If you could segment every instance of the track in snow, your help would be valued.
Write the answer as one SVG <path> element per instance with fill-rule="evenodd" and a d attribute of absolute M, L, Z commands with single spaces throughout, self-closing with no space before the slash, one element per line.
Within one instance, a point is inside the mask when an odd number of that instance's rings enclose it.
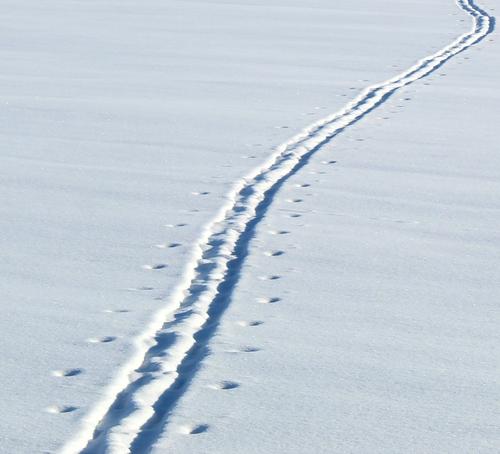
<path fill-rule="evenodd" d="M 163 430 L 168 415 L 188 384 L 206 353 L 207 346 L 227 305 L 239 276 L 255 228 L 283 183 L 303 166 L 312 154 L 346 128 L 359 120 L 383 103 L 396 91 L 430 74 L 450 59 L 483 39 L 495 29 L 495 20 L 471 0 L 457 0 L 458 6 L 473 18 L 473 28 L 440 51 L 419 61 L 406 71 L 382 83 L 368 87 L 341 110 L 312 125 L 277 148 L 269 160 L 235 185 L 215 219 L 207 225 L 194 248 L 192 259 L 187 266 L 182 281 L 169 300 L 169 304 L 155 319 L 137 342 L 137 353 L 123 369 L 100 403 L 85 417 L 80 432 L 62 448 L 62 453 L 115 454 L 149 452 Z"/>

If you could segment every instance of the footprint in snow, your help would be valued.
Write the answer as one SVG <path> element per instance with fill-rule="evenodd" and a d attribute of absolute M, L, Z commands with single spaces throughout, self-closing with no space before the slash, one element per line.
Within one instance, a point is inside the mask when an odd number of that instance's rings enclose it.
<path fill-rule="evenodd" d="M 209 428 L 209 424 L 201 424 L 197 425 L 188 425 L 182 426 L 179 428 L 179 432 L 183 434 L 190 435 L 203 434 L 201 433 L 207 432 Z"/>
<path fill-rule="evenodd" d="M 179 223 L 177 224 L 165 224 L 165 227 L 170 228 L 179 228 L 184 227 L 189 225 L 186 223 Z"/>
<path fill-rule="evenodd" d="M 252 353 L 261 351 L 261 349 L 257 347 L 249 346 L 244 346 L 239 349 L 239 352 L 246 353 Z"/>
<path fill-rule="evenodd" d="M 139 287 L 132 287 L 125 289 L 128 291 L 133 292 L 137 292 L 150 291 L 154 290 L 154 288 L 149 286 L 143 286 Z"/>
<path fill-rule="evenodd" d="M 156 247 L 160 249 L 172 248 L 176 248 L 182 246 L 182 244 L 181 243 L 177 243 L 174 242 L 174 243 L 165 244 L 167 243 L 157 244 Z"/>
<path fill-rule="evenodd" d="M 270 275 L 266 276 L 260 276 L 259 279 L 262 280 L 276 280 L 281 279 L 281 276 L 279 275 Z"/>
<path fill-rule="evenodd" d="M 242 346 L 242 347 L 235 349 L 229 349 L 225 351 L 228 353 L 234 354 L 237 353 L 252 353 L 261 351 L 261 349 L 257 347 L 249 346 Z"/>
<path fill-rule="evenodd" d="M 285 254 L 285 252 L 280 250 L 275 250 L 277 251 L 268 251 L 264 252 L 264 256 L 265 255 L 269 257 L 277 257 Z"/>
<path fill-rule="evenodd" d="M 60 414 L 73 412 L 79 409 L 75 406 L 63 405 L 59 405 L 61 406 L 54 405 L 56 406 L 51 406 L 46 409 L 47 412 L 54 414 Z"/>
<path fill-rule="evenodd" d="M 205 196 L 210 194 L 211 193 L 207 191 L 197 192 L 199 191 L 195 191 L 190 194 L 194 195 L 198 195 L 196 196 L 200 195 Z"/>
<path fill-rule="evenodd" d="M 264 324 L 264 322 L 259 320 L 255 320 L 253 321 L 239 321 L 236 323 L 240 326 L 245 327 L 255 327 Z"/>
<path fill-rule="evenodd" d="M 281 301 L 281 298 L 277 297 L 260 297 L 256 299 L 259 304 L 273 304 Z"/>
<path fill-rule="evenodd" d="M 83 373 L 83 369 L 77 368 L 71 368 L 73 369 L 57 370 L 52 372 L 52 375 L 56 377 L 73 377 L 79 375 Z"/>
<path fill-rule="evenodd" d="M 159 270 L 167 268 L 167 265 L 162 263 L 158 264 L 150 265 L 143 265 L 143 269 L 150 270 Z"/>
<path fill-rule="evenodd" d="M 285 235 L 290 233 L 289 231 L 285 230 L 271 230 L 270 229 L 269 234 L 274 235 Z"/>
<path fill-rule="evenodd" d="M 215 384 L 209 385 L 209 388 L 216 390 L 230 390 L 238 388 L 240 385 L 239 383 L 232 381 L 222 381 L 220 382 Z"/>
<path fill-rule="evenodd" d="M 95 337 L 87 339 L 87 342 L 92 343 L 109 343 L 114 341 L 118 338 L 114 336 L 103 336 L 101 337 Z"/>

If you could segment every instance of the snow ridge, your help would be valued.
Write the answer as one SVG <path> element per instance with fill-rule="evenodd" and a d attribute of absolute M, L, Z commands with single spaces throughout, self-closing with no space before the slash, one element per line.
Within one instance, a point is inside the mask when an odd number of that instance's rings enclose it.
<path fill-rule="evenodd" d="M 312 154 L 346 128 L 358 121 L 384 102 L 396 91 L 430 74 L 451 58 L 479 42 L 495 29 L 495 19 L 470 0 L 457 0 L 457 5 L 472 17 L 474 27 L 441 50 L 420 60 L 409 69 L 384 82 L 368 87 L 339 111 L 313 124 L 278 147 L 268 160 L 234 185 L 217 215 L 204 229 L 193 249 L 191 258 L 186 266 L 182 280 L 169 299 L 168 303 L 136 341 L 136 353 L 123 368 L 100 402 L 84 418 L 79 432 L 61 449 L 61 453 L 109 454 L 142 453 L 149 451 L 162 431 L 169 413 L 182 393 L 204 355 L 206 347 L 229 300 L 231 292 L 236 282 L 253 230 L 271 202 L 274 195 L 284 181 L 304 165 Z"/>

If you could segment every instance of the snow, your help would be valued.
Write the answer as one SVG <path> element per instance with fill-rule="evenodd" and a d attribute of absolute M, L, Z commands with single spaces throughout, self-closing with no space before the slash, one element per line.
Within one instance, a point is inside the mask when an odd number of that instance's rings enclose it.
<path fill-rule="evenodd" d="M 490 43 L 454 60 L 429 79 L 425 79 L 399 93 L 378 110 L 321 149 L 304 168 L 285 183 L 257 229 L 241 279 L 209 352 L 166 425 L 165 433 L 153 452 L 191 453 L 326 452 L 386 453 L 415 452 L 497 452 L 500 446 L 498 410 L 499 394 L 498 276 L 499 170 L 495 125 L 499 112 L 499 94 L 490 76 L 499 65 L 497 43 Z M 245 344 L 261 349 L 256 353 L 234 354 L 230 350 Z M 213 390 L 213 384 L 231 380 L 239 386 L 229 390 Z M 209 425 L 204 434 L 184 435 L 185 428 Z M 264 273 L 282 277 L 277 281 L 262 281 L 257 278 Z M 261 304 L 256 298 L 280 298 L 275 304 Z M 283 251 L 280 256 L 268 256 L 271 251 Z"/>
<path fill-rule="evenodd" d="M 204 2 L 59 2 L 3 2 L 0 11 L 10 25 L 0 28 L 2 58 L 2 197 L 2 356 L 4 363 L 1 398 L 7 411 L 0 417 L 0 452 L 55 452 L 95 425 L 94 415 L 130 378 L 122 373 L 142 359 L 139 354 L 165 314 L 175 309 L 175 294 L 195 258 L 208 258 L 195 248 L 203 229 L 228 202 L 230 188 L 304 127 L 335 112 L 367 86 L 394 76 L 471 29 L 468 18 L 450 1 L 422 8 L 422 2 L 314 1 L 307 5 L 292 1 Z M 497 452 L 498 402 L 495 266 L 498 262 L 498 162 L 493 121 L 498 115 L 498 92 L 494 76 L 498 66 L 496 42 L 484 41 L 449 61 L 434 74 L 407 87 L 323 147 L 278 189 L 262 220 L 248 236 L 248 250 L 240 257 L 237 287 L 218 313 L 209 315 L 216 324 L 207 332 L 206 354 L 193 355 L 198 369 L 180 371 L 189 384 L 163 400 L 173 413 L 133 445 L 136 453 L 156 444 L 155 452 L 458 452 Z M 198 331 L 204 317 L 182 327 Z M 119 433 L 115 452 L 127 452 Z"/>

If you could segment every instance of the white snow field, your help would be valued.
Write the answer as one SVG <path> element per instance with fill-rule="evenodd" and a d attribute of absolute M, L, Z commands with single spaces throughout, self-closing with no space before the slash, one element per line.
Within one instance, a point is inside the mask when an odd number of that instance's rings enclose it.
<path fill-rule="evenodd" d="M 496 126 L 500 111 L 498 76 L 500 57 L 493 18 L 495 1 L 355 0 L 298 2 L 294 0 L 193 1 L 189 0 L 61 1 L 0 1 L 1 84 L 0 159 L 2 358 L 0 449 L 2 453 L 336 453 L 494 453 L 500 451 L 498 298 L 500 162 Z"/>

